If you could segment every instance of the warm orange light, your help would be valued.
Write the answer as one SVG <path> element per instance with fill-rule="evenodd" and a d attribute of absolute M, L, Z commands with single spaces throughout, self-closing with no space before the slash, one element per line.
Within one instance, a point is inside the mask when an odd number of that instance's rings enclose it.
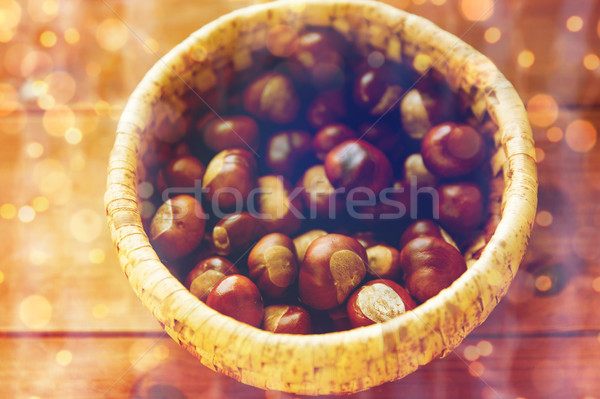
<path fill-rule="evenodd" d="M 32 204 L 33 209 L 37 212 L 42 212 L 46 211 L 49 207 L 49 201 L 46 197 L 40 196 L 33 199 Z"/>
<path fill-rule="evenodd" d="M 553 221 L 553 215 L 549 212 L 545 210 L 542 210 L 537 213 L 536 218 L 535 220 L 538 225 L 542 227 L 547 227 L 551 225 Z"/>
<path fill-rule="evenodd" d="M 482 340 L 477 344 L 477 348 L 482 356 L 486 357 L 492 354 L 493 350 L 493 344 L 486 340 Z"/>
<path fill-rule="evenodd" d="M 460 5 L 460 9 L 463 15 L 467 20 L 474 21 L 484 21 L 491 17 L 494 11 L 494 1 L 490 0 L 462 0 Z"/>
<path fill-rule="evenodd" d="M 597 132 L 593 124 L 586 120 L 575 120 L 569 124 L 566 130 L 565 137 L 567 144 L 573 151 L 580 152 L 586 152 L 590 150 L 595 146 L 597 139 Z"/>
<path fill-rule="evenodd" d="M 11 41 L 13 39 L 14 35 L 14 31 L 10 29 L 2 28 L 0 28 L 0 42 L 3 43 L 7 43 Z"/>
<path fill-rule="evenodd" d="M 572 32 L 576 32 L 581 30 L 583 26 L 583 22 L 582 18 L 576 15 L 569 17 L 566 22 L 566 26 L 568 30 Z"/>
<path fill-rule="evenodd" d="M 108 18 L 99 23 L 96 32 L 96 38 L 99 45 L 104 49 L 110 51 L 118 51 L 127 43 L 129 31 L 122 21 L 115 18 Z"/>
<path fill-rule="evenodd" d="M 546 135 L 547 139 L 551 142 L 557 142 L 561 141 L 564 135 L 562 129 L 556 126 L 552 126 L 554 127 L 551 127 L 547 130 Z"/>
<path fill-rule="evenodd" d="M 48 48 L 53 47 L 57 42 L 57 38 L 56 34 L 52 31 L 45 31 L 41 33 L 39 41 L 42 46 Z"/>
<path fill-rule="evenodd" d="M 501 31 L 496 27 L 491 27 L 486 30 L 484 34 L 484 38 L 487 42 L 491 44 L 495 43 L 499 41 L 501 37 Z"/>
<path fill-rule="evenodd" d="M 446 0 L 431 0 L 432 4 L 437 5 L 435 6 L 440 6 L 445 4 L 446 2 Z"/>
<path fill-rule="evenodd" d="M 527 103 L 527 110 L 530 121 L 533 125 L 541 127 L 546 127 L 555 122 L 558 116 L 559 109 L 558 105 L 552 96 L 545 94 L 536 94 Z"/>
<path fill-rule="evenodd" d="M 545 158 L 545 151 L 542 149 L 538 147 L 535 148 L 536 163 L 542 163 Z"/>
<path fill-rule="evenodd" d="M 73 44 L 77 43 L 80 39 L 80 34 L 78 30 L 74 28 L 68 28 L 64 33 L 64 38 L 67 43 L 72 44 Z"/>
<path fill-rule="evenodd" d="M 483 364 L 477 361 L 472 363 L 468 366 L 470 375 L 474 377 L 479 377 L 483 375 L 485 369 Z"/>
<path fill-rule="evenodd" d="M 583 64 L 585 68 L 589 70 L 593 70 L 597 69 L 600 65 L 600 58 L 595 54 L 591 53 L 586 55 L 585 55 L 583 59 Z"/>
<path fill-rule="evenodd" d="M 0 216 L 5 219 L 13 219 L 17 214 L 17 209 L 15 205 L 11 203 L 6 203 L 1 206 L 0 207 Z"/>
<path fill-rule="evenodd" d="M 532 66 L 534 64 L 535 60 L 535 56 L 533 52 L 529 50 L 524 50 L 519 53 L 518 58 L 518 62 L 520 66 L 524 68 L 528 68 Z"/>
<path fill-rule="evenodd" d="M 596 277 L 592 282 L 592 286 L 595 292 L 600 292 L 600 277 Z"/>
<path fill-rule="evenodd" d="M 475 361 L 481 356 L 477 347 L 472 345 L 468 345 L 464 350 L 463 354 L 465 359 L 469 361 Z"/>
<path fill-rule="evenodd" d="M 85 70 L 89 77 L 97 77 L 101 72 L 101 66 L 98 62 L 91 61 L 86 64 Z"/>
<path fill-rule="evenodd" d="M 541 292 L 545 292 L 549 291 L 552 287 L 553 283 L 550 277 L 546 275 L 541 275 L 536 278 L 535 283 L 536 289 Z"/>

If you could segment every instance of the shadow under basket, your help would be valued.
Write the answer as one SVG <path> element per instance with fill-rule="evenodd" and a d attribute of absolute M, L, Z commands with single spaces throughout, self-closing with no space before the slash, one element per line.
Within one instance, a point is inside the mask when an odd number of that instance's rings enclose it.
<path fill-rule="evenodd" d="M 424 19 L 375 1 L 306 0 L 301 2 L 274 2 L 238 10 L 204 26 L 167 54 L 149 71 L 130 98 L 119 123 L 116 138 L 108 166 L 108 185 L 105 200 L 109 226 L 121 265 L 135 292 L 171 337 L 208 367 L 244 383 L 265 389 L 313 395 L 353 393 L 399 379 L 438 357 L 448 355 L 475 328 L 483 322 L 505 294 L 517 271 L 528 242 L 537 203 L 537 181 L 532 134 L 522 102 L 512 86 L 490 60 L 457 38 Z M 209 308 L 190 293 L 162 264 L 149 242 L 141 221 L 137 187 L 147 173 L 140 159 L 150 150 L 151 130 L 165 121 L 175 122 L 184 113 L 186 105 L 182 97 L 192 89 L 201 96 L 219 84 L 216 72 L 224 64 L 232 65 L 238 73 L 251 66 L 251 53 L 264 48 L 268 30 L 275 25 L 286 25 L 299 31 L 307 27 L 331 27 L 347 37 L 358 52 L 375 49 L 396 63 L 418 58 L 443 76 L 453 92 L 468 97 L 472 114 L 481 122 L 487 120 L 494 126 L 494 146 L 489 166 L 496 177 L 490 195 L 490 226 L 497 226 L 493 235 L 481 233 L 466 252 L 469 269 L 449 287 L 414 310 L 387 322 L 342 332 L 307 336 L 269 333 L 226 317 Z"/>

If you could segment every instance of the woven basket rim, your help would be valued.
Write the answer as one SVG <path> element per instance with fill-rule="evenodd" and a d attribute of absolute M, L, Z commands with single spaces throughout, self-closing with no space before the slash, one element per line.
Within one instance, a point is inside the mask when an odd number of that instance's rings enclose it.
<path fill-rule="evenodd" d="M 136 173 L 137 166 L 132 164 L 131 146 L 135 146 L 151 115 L 150 103 L 156 99 L 155 87 L 173 77 L 172 65 L 179 63 L 193 45 L 212 35 L 224 25 L 240 18 L 250 18 L 267 10 L 284 10 L 294 2 L 278 2 L 257 5 L 234 11 L 204 26 L 168 53 L 147 73 L 130 98 L 117 128 L 117 141 L 110 157 L 107 189 L 105 201 L 111 234 L 119 253 L 122 267 L 131 271 L 142 266 L 145 274 L 136 276 L 135 282 L 127 275 L 136 293 L 158 319 L 168 333 L 208 366 L 249 384 L 265 388 L 311 394 L 353 392 L 399 378 L 438 356 L 447 354 L 474 328 L 482 322 L 504 294 L 515 274 L 525 250 L 536 207 L 537 185 L 532 134 L 522 102 L 512 86 L 490 61 L 472 48 L 427 20 L 385 4 L 366 0 L 304 0 L 305 6 L 326 8 L 350 4 L 354 7 L 376 10 L 404 22 L 404 29 L 415 27 L 434 32 L 440 42 L 427 44 L 434 47 L 454 43 L 451 57 L 461 57 L 465 70 L 483 93 L 493 89 L 493 98 L 488 98 L 488 107 L 502 132 L 501 140 L 507 157 L 505 173 L 507 184 L 504 197 L 505 208 L 495 233 L 477 261 L 447 289 L 402 317 L 384 323 L 342 332 L 308 336 L 273 334 L 238 322 L 217 313 L 191 295 L 175 277 L 171 276 L 153 251 L 143 230 L 136 199 L 136 188 L 122 183 L 122 169 Z M 390 337 L 401 336 L 413 345 L 393 344 L 405 348 L 413 348 L 413 361 L 408 369 L 397 371 L 392 378 L 340 381 L 339 386 L 330 387 L 308 382 L 278 384 L 268 378 L 240 369 L 239 375 L 227 359 L 236 355 L 215 343 L 214 347 L 219 350 L 219 359 L 208 350 L 193 344 L 197 333 L 203 337 L 197 341 L 204 343 L 209 333 L 199 332 L 212 329 L 222 331 L 226 335 L 244 337 L 245 342 L 271 348 L 273 357 L 290 355 L 292 348 L 322 348 L 333 347 L 337 350 L 361 348 L 370 343 L 380 347 L 368 353 L 375 361 L 385 355 Z M 490 278 L 494 286 L 493 300 L 483 304 L 477 320 L 468 320 L 460 333 L 446 329 L 446 323 L 458 324 L 463 316 L 448 306 L 465 301 L 476 303 L 478 294 L 486 289 L 481 284 Z M 126 239 L 133 235 L 140 238 L 133 247 Z M 435 342 L 434 349 L 417 349 L 429 342 Z M 147 293 L 161 289 L 160 299 Z M 147 258 L 139 259 L 140 247 Z M 239 350 L 241 343 L 237 342 L 232 351 Z"/>

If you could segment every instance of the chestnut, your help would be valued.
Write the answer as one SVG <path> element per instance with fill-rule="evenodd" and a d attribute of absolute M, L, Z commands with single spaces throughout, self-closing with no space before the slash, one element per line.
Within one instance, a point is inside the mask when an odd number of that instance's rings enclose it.
<path fill-rule="evenodd" d="M 156 212 L 151 222 L 150 229 L 150 240 L 153 246 L 159 255 L 172 259 L 180 258 L 192 252 L 202 241 L 205 229 L 206 221 L 206 216 L 200 203 L 193 197 L 189 195 L 178 195 L 168 200 L 161 205 Z"/>
<path fill-rule="evenodd" d="M 253 280 L 264 295 L 271 298 L 279 298 L 285 295 L 289 288 L 296 280 L 298 273 L 297 257 L 294 244 L 290 237 L 280 233 L 271 233 L 260 239 L 250 252 L 248 259 L 249 276 Z"/>
<path fill-rule="evenodd" d="M 374 116 L 379 116 L 386 113 L 399 102 L 404 90 L 399 84 L 398 80 L 393 70 L 386 65 L 376 69 L 370 69 L 362 73 L 355 82 L 353 90 L 353 96 L 355 104 L 361 108 L 368 109 L 370 114 Z"/>
<path fill-rule="evenodd" d="M 212 202 L 213 211 L 216 207 L 228 209 L 241 206 L 251 192 L 256 186 L 256 172 L 257 166 L 253 155 L 248 150 L 237 148 L 220 151 L 209 163 L 206 169 L 203 182 L 203 191 L 208 201 Z"/>
<path fill-rule="evenodd" d="M 375 245 L 366 249 L 368 264 L 367 273 L 380 279 L 388 279 L 396 281 L 400 281 L 403 276 L 403 271 L 400 265 L 400 252 L 395 248 L 385 245 Z"/>
<path fill-rule="evenodd" d="M 358 139 L 358 134 L 346 125 L 339 123 L 334 123 L 325 126 L 319 130 L 312 140 L 312 147 L 315 152 L 316 156 L 319 160 L 323 161 L 329 151 L 342 142 L 353 139 Z"/>
<path fill-rule="evenodd" d="M 290 123 L 296 118 L 300 105 L 300 101 L 292 83 L 290 79 L 284 75 L 274 72 L 267 72 L 248 85 L 244 92 L 243 103 L 247 112 L 260 119 L 271 122 L 283 124 Z"/>
<path fill-rule="evenodd" d="M 245 276 L 234 274 L 224 278 L 218 283 L 214 287 L 207 297 L 206 304 L 213 309 L 225 315 L 258 328 L 262 323 L 264 311 L 264 306 L 262 297 L 256 285 L 249 279 Z"/>
<path fill-rule="evenodd" d="M 420 219 L 422 220 L 417 220 L 408 226 L 400 238 L 399 243 L 399 248 L 401 249 L 409 242 L 414 239 L 418 237 L 427 236 L 433 237 L 442 238 L 441 228 L 434 221 L 427 219 Z"/>
<path fill-rule="evenodd" d="M 404 180 L 412 184 L 417 187 L 435 187 L 439 181 L 438 177 L 428 170 L 423 161 L 422 155 L 419 153 L 414 153 L 407 157 L 404 163 Z"/>
<path fill-rule="evenodd" d="M 334 31 L 324 31 L 315 29 L 304 33 L 299 36 L 295 53 L 290 57 L 292 61 L 300 65 L 307 76 L 296 76 L 304 81 L 307 77 L 309 82 L 318 88 L 336 86 L 338 87 L 342 85 L 344 80 L 344 57 L 347 45 L 347 41 L 338 33 Z"/>
<path fill-rule="evenodd" d="M 311 218 L 318 216 L 325 218 L 333 219 L 337 215 L 343 212 L 344 206 L 344 196 L 335 189 L 331 184 L 325 173 L 325 169 L 323 165 L 316 165 L 306 170 L 299 182 L 299 186 L 303 189 L 301 193 L 305 206 Z"/>
<path fill-rule="evenodd" d="M 421 145 L 421 152 L 424 163 L 429 171 L 440 177 L 447 178 L 460 176 L 471 173 L 480 167 L 486 158 L 487 152 L 485 142 L 479 133 L 469 125 L 453 123 L 446 123 L 433 127 L 423 139 Z"/>
<path fill-rule="evenodd" d="M 389 161 L 382 151 L 367 142 L 360 140 L 350 140 L 342 143 L 333 148 L 326 156 L 324 165 L 326 174 L 332 185 L 337 188 L 344 188 L 348 190 L 355 188 L 360 188 L 371 190 L 376 196 L 384 188 L 388 187 L 392 183 L 393 173 L 392 167 Z"/>
<path fill-rule="evenodd" d="M 455 113 L 454 104 L 456 100 L 448 96 L 448 94 L 434 85 L 428 84 L 419 84 L 418 87 L 407 92 L 401 100 L 399 107 L 403 129 L 409 137 L 421 141 L 432 127 L 442 122 L 452 120 Z"/>
<path fill-rule="evenodd" d="M 268 141 L 266 151 L 266 162 L 271 171 L 276 174 L 280 174 L 289 179 L 296 180 L 299 171 L 303 169 L 310 160 L 312 153 L 312 137 L 308 132 L 293 130 L 276 133 Z"/>
<path fill-rule="evenodd" d="M 305 309 L 299 306 L 293 305 L 270 305 L 265 308 L 264 313 L 263 329 L 274 333 L 295 334 L 310 334 L 313 332 L 311 318 L 309 312 Z"/>
<path fill-rule="evenodd" d="M 243 115 L 237 115 L 220 119 L 216 118 L 209 122 L 203 129 L 203 140 L 205 145 L 211 150 L 217 152 L 230 148 L 237 148 L 250 149 L 254 152 L 258 151 L 259 139 L 259 129 L 254 119 Z"/>
<path fill-rule="evenodd" d="M 226 259 L 218 256 L 213 256 L 200 261 L 190 272 L 187 277 L 185 284 L 192 294 L 202 301 L 205 301 L 211 291 L 218 282 L 228 275 L 239 274 L 239 270 L 235 267 L 233 263 Z"/>
<path fill-rule="evenodd" d="M 374 233 L 370 231 L 365 231 L 361 232 L 358 232 L 353 235 L 353 239 L 354 238 L 366 249 L 373 247 L 379 244 L 378 240 L 376 238 Z M 367 254 L 368 256 L 368 252 L 367 250 Z"/>
<path fill-rule="evenodd" d="M 258 179 L 259 194 L 258 203 L 258 216 L 262 221 L 268 232 L 279 232 L 287 234 L 294 234 L 301 226 L 303 217 L 302 212 L 302 202 L 298 196 L 292 194 L 289 182 L 281 176 L 267 175 Z"/>
<path fill-rule="evenodd" d="M 415 308 L 416 304 L 407 291 L 399 285 L 393 281 L 385 279 L 379 279 L 368 282 L 358 289 L 352 294 L 347 303 L 347 313 L 352 327 L 356 328 L 373 324 L 385 322 L 401 315 Z"/>
<path fill-rule="evenodd" d="M 239 212 L 230 214 L 221 219 L 215 226 L 212 231 L 212 239 L 214 248 L 217 254 L 222 255 L 239 255 L 249 250 L 252 245 L 267 232 L 262 220 L 247 212 Z"/>
<path fill-rule="evenodd" d="M 343 304 L 327 311 L 327 316 L 329 320 L 330 328 L 333 332 L 347 331 L 353 328 L 350 321 L 347 310 L 347 305 Z"/>
<path fill-rule="evenodd" d="M 323 236 L 328 234 L 325 230 L 314 229 L 306 232 L 300 235 L 293 239 L 293 241 L 296 251 L 298 263 L 299 265 L 303 262 L 306 251 L 309 245 L 316 239 Z"/>
<path fill-rule="evenodd" d="M 441 290 L 450 286 L 466 269 L 466 261 L 457 249 L 440 238 L 423 236 L 414 239 L 405 245 L 400 254 L 400 264 L 405 274 L 406 288 L 411 295 L 420 302 L 424 302 L 428 299 L 438 294 Z"/>
<path fill-rule="evenodd" d="M 347 116 L 347 109 L 345 103 L 345 96 L 342 90 L 329 90 L 319 93 L 309 105 L 307 110 L 306 119 L 312 127 L 318 129 L 332 123 L 337 122 Z"/>
<path fill-rule="evenodd" d="M 205 167 L 200 160 L 193 156 L 189 155 L 183 155 L 175 158 L 167 164 L 163 171 L 162 176 L 167 186 L 174 188 L 192 188 L 201 183 L 203 177 L 205 172 Z"/>
<path fill-rule="evenodd" d="M 449 233 L 463 236 L 468 235 L 481 225 L 484 219 L 484 197 L 481 190 L 477 184 L 469 182 L 464 182 L 460 183 L 449 183 L 438 186 L 439 204 L 439 222 Z"/>
<path fill-rule="evenodd" d="M 366 251 L 356 239 L 338 234 L 328 234 L 313 241 L 307 249 L 299 274 L 299 294 L 302 302 L 311 307 L 321 310 L 331 309 L 343 303 L 352 291 L 365 278 L 367 260 Z"/>

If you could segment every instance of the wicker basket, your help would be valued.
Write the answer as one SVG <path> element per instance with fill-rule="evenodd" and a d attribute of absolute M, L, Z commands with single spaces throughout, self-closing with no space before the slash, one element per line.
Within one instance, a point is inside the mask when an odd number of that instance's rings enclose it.
<path fill-rule="evenodd" d="M 307 0 L 300 2 L 275 2 L 242 9 L 220 18 L 197 31 L 171 51 L 150 70 L 131 97 L 120 121 L 108 168 L 108 186 L 105 199 L 109 225 L 122 267 L 135 292 L 173 338 L 208 367 L 247 384 L 266 389 L 306 394 L 337 394 L 355 392 L 399 379 L 438 357 L 447 355 L 476 327 L 484 321 L 506 292 L 517 271 L 526 248 L 536 209 L 537 182 L 532 135 L 522 102 L 512 86 L 488 59 L 463 42 L 424 19 L 375 1 L 355 0 Z M 146 173 L 140 159 L 148 149 L 149 130 L 167 118 L 174 122 L 183 112 L 182 94 L 192 88 L 202 95 L 218 83 L 214 71 L 226 60 L 232 60 L 238 72 L 248 67 L 251 51 L 264 47 L 266 32 L 275 24 L 286 24 L 296 29 L 308 26 L 331 26 L 353 41 L 357 49 L 376 48 L 392 60 L 412 59 L 419 56 L 444 76 L 452 89 L 470 98 L 473 112 L 482 122 L 487 117 L 497 128 L 495 135 L 496 151 L 490 163 L 501 184 L 493 186 L 490 210 L 495 213 L 499 224 L 490 240 L 482 234 L 467 253 L 469 268 L 452 286 L 406 315 L 383 323 L 339 333 L 304 336 L 273 334 L 249 326 L 217 313 L 191 295 L 159 260 L 142 227 L 138 205 L 137 183 Z"/>

